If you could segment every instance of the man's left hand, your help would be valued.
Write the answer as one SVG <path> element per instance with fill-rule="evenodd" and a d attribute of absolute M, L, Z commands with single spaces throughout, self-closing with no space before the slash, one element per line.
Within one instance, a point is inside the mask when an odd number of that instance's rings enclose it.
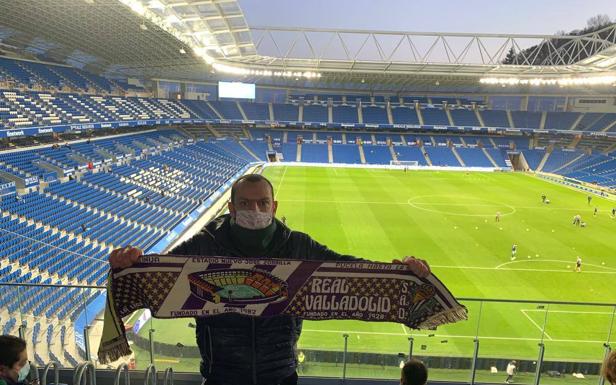
<path fill-rule="evenodd" d="M 425 260 L 416 258 L 412 256 L 405 256 L 403 260 L 395 259 L 391 263 L 396 263 L 403 264 L 407 265 L 408 269 L 412 271 L 416 275 L 421 278 L 427 277 L 431 272 L 429 265 Z"/>

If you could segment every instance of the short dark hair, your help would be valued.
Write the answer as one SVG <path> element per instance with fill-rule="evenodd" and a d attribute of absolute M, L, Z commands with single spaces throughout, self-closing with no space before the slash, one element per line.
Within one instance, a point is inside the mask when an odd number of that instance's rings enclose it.
<path fill-rule="evenodd" d="M 11 368 L 15 363 L 19 361 L 19 357 L 22 351 L 26 350 L 26 342 L 22 339 L 14 336 L 8 335 L 0 335 L 0 365 L 2 365 Z"/>
<path fill-rule="evenodd" d="M 240 183 L 244 182 L 255 183 L 259 182 L 264 181 L 268 184 L 271 190 L 272 196 L 272 201 L 274 198 L 274 190 L 273 186 L 269 180 L 260 174 L 246 174 L 237 179 L 233 184 L 231 188 L 231 203 L 234 203 L 234 201 L 237 189 Z"/>
<path fill-rule="evenodd" d="M 428 375 L 428 371 L 424 363 L 417 359 L 411 358 L 408 362 L 407 361 L 402 369 L 402 385 L 423 385 L 427 383 Z"/>

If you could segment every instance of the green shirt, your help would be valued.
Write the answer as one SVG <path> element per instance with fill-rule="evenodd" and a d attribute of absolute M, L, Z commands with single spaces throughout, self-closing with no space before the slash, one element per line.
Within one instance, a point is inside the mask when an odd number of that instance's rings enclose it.
<path fill-rule="evenodd" d="M 267 228 L 256 230 L 246 229 L 232 222 L 230 228 L 230 236 L 238 250 L 242 252 L 245 256 L 249 257 L 266 256 L 277 228 L 276 221 L 272 219 L 272 223 Z"/>

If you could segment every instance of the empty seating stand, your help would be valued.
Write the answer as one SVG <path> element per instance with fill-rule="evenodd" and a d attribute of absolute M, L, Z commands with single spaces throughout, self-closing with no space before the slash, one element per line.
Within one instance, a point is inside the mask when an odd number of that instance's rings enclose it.
<path fill-rule="evenodd" d="M 50 284 L 71 283 L 90 285 L 104 285 L 108 271 L 108 255 L 113 248 L 130 244 L 146 251 L 163 238 L 215 191 L 230 180 L 249 160 L 232 154 L 219 144 L 202 141 L 190 142 L 180 131 L 163 130 L 95 140 L 88 143 L 73 143 L 70 147 L 38 149 L 0 154 L 0 163 L 4 164 L 7 173 L 30 175 L 37 171 L 35 162 L 43 158 L 69 167 L 70 151 L 77 151 L 86 159 L 104 159 L 95 149 L 104 148 L 113 155 L 120 155 L 120 149 L 113 144 L 121 143 L 126 146 L 147 143 L 162 149 L 164 143 L 174 143 L 173 148 L 121 166 L 115 166 L 108 172 L 86 172 L 79 181 L 53 182 L 42 192 L 37 191 L 18 196 L 14 195 L 3 196 L 0 205 L 0 259 L 12 263 L 0 269 L 0 282 L 21 282 Z M 0 307 L 7 309 L 13 320 L 3 319 L 3 333 L 14 333 L 17 327 L 16 320 L 19 311 L 40 320 L 32 325 L 32 343 L 39 344 L 55 340 L 59 336 L 64 342 L 66 331 L 62 322 L 74 322 L 85 306 L 99 295 L 95 290 L 40 288 L 26 288 L 22 294 L 23 301 L 10 293 L 11 288 L 0 286 Z M 72 362 L 83 358 L 66 353 L 62 362 Z M 34 358 L 43 361 L 55 358 L 50 351 L 49 356 Z"/>

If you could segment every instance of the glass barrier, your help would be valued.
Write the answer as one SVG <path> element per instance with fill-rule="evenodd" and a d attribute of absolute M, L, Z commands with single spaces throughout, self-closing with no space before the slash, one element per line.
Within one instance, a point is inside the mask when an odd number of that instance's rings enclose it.
<path fill-rule="evenodd" d="M 199 351 L 196 342 L 196 322 L 194 318 L 180 318 L 178 319 L 156 319 L 153 337 L 154 361 L 155 365 L 160 368 L 171 367 L 177 372 L 199 372 L 200 362 L 201 361 Z"/>
<path fill-rule="evenodd" d="M 87 360 L 98 347 L 103 322 L 98 322 L 97 317 L 103 317 L 91 310 L 96 301 L 101 301 L 101 297 L 105 292 L 104 288 L 60 285 L 16 284 L 0 283 L 0 322 L 1 334 L 17 335 L 27 341 L 29 358 L 33 363 L 40 367 L 51 361 L 56 362 L 65 367 L 73 367 L 79 363 Z"/>
<path fill-rule="evenodd" d="M 481 302 L 481 320 L 477 335 L 478 353 L 475 375 L 475 381 L 492 383 L 513 382 L 517 384 L 533 384 L 537 365 L 538 344 L 543 340 L 544 319 L 544 305 L 509 303 Z M 533 313 L 533 318 L 529 318 L 525 308 L 534 308 L 538 307 L 537 313 Z"/>
<path fill-rule="evenodd" d="M 532 385 L 556 385 L 574 382 L 582 385 L 599 383 L 601 362 L 614 340 L 616 321 L 616 304 L 600 304 L 464 299 L 460 301 L 469 309 L 469 320 L 442 326 L 435 330 L 411 330 L 401 324 L 352 321 L 305 321 L 297 348 L 298 374 L 303 377 L 364 378 L 373 379 L 399 379 L 401 367 L 411 356 L 423 360 L 429 368 L 429 378 L 434 381 L 453 381 L 463 383 L 509 383 Z M 105 287 L 90 286 L 19 284 L 0 283 L 0 329 L 3 334 L 19 335 L 29 343 L 29 359 L 40 367 L 53 360 L 66 368 L 90 360 L 97 364 L 97 352 L 102 330 Z M 125 362 L 130 369 L 145 370 L 153 363 L 159 369 L 170 367 L 176 372 L 198 373 L 200 361 L 195 335 L 195 320 L 191 318 L 164 320 L 151 318 L 148 311 L 139 310 L 124 319 L 127 335 L 133 354 L 108 365 L 97 365 L 98 369 L 116 368 Z"/>
<path fill-rule="evenodd" d="M 541 378 L 541 384 L 558 384 L 563 382 L 565 378 L 574 378 L 577 384 L 597 384 L 599 379 L 601 365 L 606 347 L 610 344 L 612 330 L 614 323 L 615 307 L 598 308 L 593 306 L 575 305 L 546 305 L 547 318 L 544 343 L 545 349 L 543 371 Z"/>

